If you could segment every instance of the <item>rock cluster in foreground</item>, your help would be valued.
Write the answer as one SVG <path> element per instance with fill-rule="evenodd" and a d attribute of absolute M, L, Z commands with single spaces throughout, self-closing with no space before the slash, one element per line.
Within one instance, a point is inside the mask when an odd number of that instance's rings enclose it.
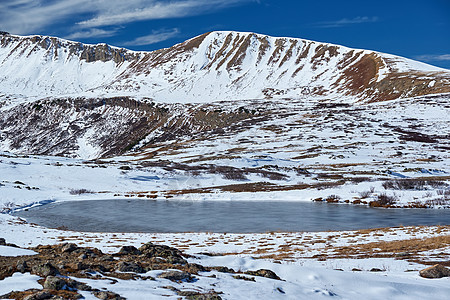
<path fill-rule="evenodd" d="M 216 271 L 230 273 L 237 273 L 232 269 L 225 267 L 205 267 L 198 264 L 189 263 L 185 260 L 188 255 L 184 254 L 178 249 L 163 245 L 156 245 L 148 242 L 139 248 L 132 246 L 124 246 L 116 253 L 109 255 L 95 248 L 80 247 L 71 243 L 64 244 L 40 246 L 31 249 L 39 255 L 14 257 L 0 257 L 0 280 L 10 276 L 17 272 L 34 274 L 43 278 L 39 282 L 43 288 L 24 291 L 14 291 L 0 297 L 1 298 L 24 300 L 57 299 L 79 299 L 83 298 L 79 291 L 87 291 L 100 299 L 125 299 L 121 295 L 108 291 L 95 289 L 88 285 L 71 278 L 80 278 L 99 279 L 103 276 L 126 280 L 158 280 L 144 273 L 154 270 L 165 270 L 157 277 L 175 282 L 193 282 L 200 272 Z M 204 292 L 185 290 L 179 290 L 171 285 L 164 287 L 187 299 L 221 299 L 219 292 L 213 290 Z M 261 269 L 256 271 L 248 271 L 243 274 L 254 276 L 259 276 L 281 280 L 273 271 Z"/>

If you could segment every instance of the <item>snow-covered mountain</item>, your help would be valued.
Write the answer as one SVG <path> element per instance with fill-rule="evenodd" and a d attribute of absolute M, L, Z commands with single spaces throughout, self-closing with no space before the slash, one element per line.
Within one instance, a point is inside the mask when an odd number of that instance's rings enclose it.
<path fill-rule="evenodd" d="M 79 95 L 91 97 L 124 95 L 138 97 L 146 97 L 165 102 L 209 102 L 217 100 L 236 100 L 274 98 L 301 98 L 319 96 L 334 99 L 345 97 L 354 101 L 362 100 L 376 101 L 446 92 L 450 92 L 450 71 L 396 56 L 365 50 L 350 49 L 346 47 L 294 38 L 278 38 L 252 33 L 228 32 L 210 32 L 168 48 L 150 52 L 136 52 L 103 44 L 88 45 L 47 36 L 18 36 L 6 34 L 0 35 L 0 94 L 16 97 L 20 95 L 28 98 L 61 97 Z"/>
<path fill-rule="evenodd" d="M 0 150 L 25 153 L 93 158 L 118 155 L 157 144 L 183 139 L 196 142 L 200 139 L 217 139 L 227 135 L 233 137 L 243 130 L 274 125 L 285 112 L 303 114 L 303 110 L 296 110 L 293 103 L 298 102 L 313 106 L 321 101 L 344 105 L 340 102 L 372 102 L 400 98 L 450 92 L 450 71 L 399 57 L 365 50 L 356 50 L 340 46 L 290 38 L 277 38 L 251 33 L 225 32 L 214 32 L 204 34 L 172 47 L 151 52 L 137 52 L 109 46 L 105 44 L 87 45 L 51 37 L 0 35 Z M 285 125 L 296 130 L 295 121 Z"/>

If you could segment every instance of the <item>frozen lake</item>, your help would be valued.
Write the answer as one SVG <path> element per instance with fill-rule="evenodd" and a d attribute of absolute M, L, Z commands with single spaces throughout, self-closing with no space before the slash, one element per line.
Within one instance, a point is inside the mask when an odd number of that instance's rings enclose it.
<path fill-rule="evenodd" d="M 99 232 L 234 232 L 242 233 L 276 231 L 307 231 L 350 230 L 406 225 L 448 225 L 450 220 L 450 211 L 442 209 L 387 209 L 371 208 L 363 206 L 306 202 L 259 201 L 170 201 L 128 200 L 101 200 L 52 203 L 24 211 L 16 212 L 15 215 L 26 218 L 30 222 L 52 228 L 64 226 L 71 230 Z"/>

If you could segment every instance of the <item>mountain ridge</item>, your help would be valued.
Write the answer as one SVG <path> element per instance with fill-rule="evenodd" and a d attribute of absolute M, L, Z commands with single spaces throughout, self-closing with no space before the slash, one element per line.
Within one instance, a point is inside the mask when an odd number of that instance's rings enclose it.
<path fill-rule="evenodd" d="M 219 100 L 230 100 L 319 97 L 370 102 L 450 92 L 450 71 L 393 55 L 295 38 L 281 38 L 258 34 L 229 31 L 217 31 L 206 33 L 170 47 L 148 52 L 130 50 L 103 44 L 90 45 L 47 36 L 34 36 L 0 35 L 0 93 L 6 95 L 21 95 L 26 98 L 61 97 L 79 95 L 92 97 L 101 96 L 111 97 L 118 96 L 146 97 L 163 102 L 209 102 Z"/>

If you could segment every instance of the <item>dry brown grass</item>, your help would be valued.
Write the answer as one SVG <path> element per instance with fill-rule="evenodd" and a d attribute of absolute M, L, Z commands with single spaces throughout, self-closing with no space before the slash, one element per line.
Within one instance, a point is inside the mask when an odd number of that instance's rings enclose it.
<path fill-rule="evenodd" d="M 172 195 L 195 194 L 213 193 L 214 191 L 227 192 L 258 192 L 281 191 L 302 190 L 310 188 L 324 189 L 339 186 L 345 184 L 345 180 L 340 180 L 338 181 L 333 181 L 321 182 L 313 184 L 307 184 L 283 185 L 279 185 L 267 182 L 257 182 L 238 184 L 234 184 L 222 186 L 199 188 L 193 189 L 179 190 L 175 190 L 167 191 L 167 194 Z"/>
<path fill-rule="evenodd" d="M 335 250 L 334 258 L 351 257 L 389 257 L 394 256 L 399 253 L 408 253 L 415 254 L 419 252 L 434 250 L 444 248 L 450 246 L 450 235 L 441 236 L 419 239 L 420 238 L 405 240 L 384 241 L 340 247 L 336 247 Z"/>

